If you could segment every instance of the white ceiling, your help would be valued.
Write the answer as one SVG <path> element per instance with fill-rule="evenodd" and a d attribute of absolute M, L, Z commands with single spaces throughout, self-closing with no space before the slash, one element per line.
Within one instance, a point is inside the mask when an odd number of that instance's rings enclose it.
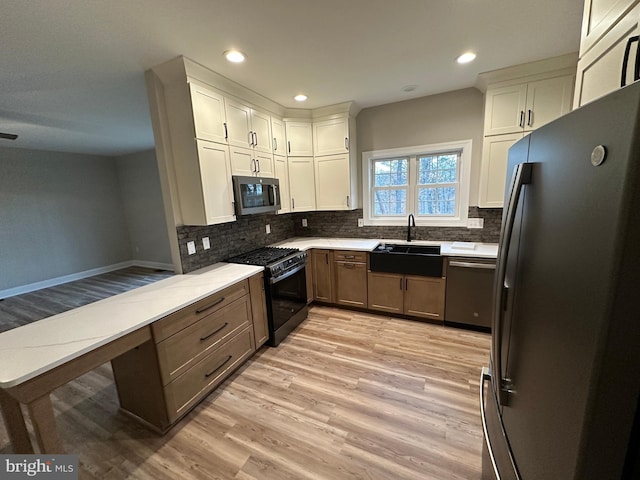
<path fill-rule="evenodd" d="M 119 155 L 151 148 L 153 141 L 143 71 L 181 54 L 287 107 L 301 108 L 292 95 L 303 91 L 310 97 L 302 108 L 312 108 L 353 100 L 361 108 L 473 86 L 477 73 L 578 51 L 583 0 L 107 0 L 3 0 L 0 21 L 0 132 L 19 134 L 18 141 L 0 140 L 0 146 L 110 155 Z M 232 66 L 223 59 L 222 52 L 235 46 L 249 55 L 246 64 Z M 454 60 L 464 50 L 476 50 L 479 59 L 468 65 L 457 65 Z M 405 85 L 418 85 L 414 92 L 404 93 L 402 89 Z"/>

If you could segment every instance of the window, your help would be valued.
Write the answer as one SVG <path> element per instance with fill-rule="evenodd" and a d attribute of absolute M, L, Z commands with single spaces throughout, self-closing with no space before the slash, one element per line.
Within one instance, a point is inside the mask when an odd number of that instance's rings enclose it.
<path fill-rule="evenodd" d="M 404 224 L 408 214 L 413 213 L 418 225 L 466 226 L 468 211 L 468 201 L 471 151 L 471 140 L 444 144 L 428 145 L 363 153 L 363 186 L 364 220 L 366 225 L 391 225 Z"/>

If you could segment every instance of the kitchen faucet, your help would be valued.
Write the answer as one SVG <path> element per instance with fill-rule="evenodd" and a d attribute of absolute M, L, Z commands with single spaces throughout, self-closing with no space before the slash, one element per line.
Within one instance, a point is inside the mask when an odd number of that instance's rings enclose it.
<path fill-rule="evenodd" d="M 407 237 L 407 242 L 410 242 L 411 240 L 411 226 L 415 227 L 415 219 L 413 214 L 409 214 L 408 218 Z"/>

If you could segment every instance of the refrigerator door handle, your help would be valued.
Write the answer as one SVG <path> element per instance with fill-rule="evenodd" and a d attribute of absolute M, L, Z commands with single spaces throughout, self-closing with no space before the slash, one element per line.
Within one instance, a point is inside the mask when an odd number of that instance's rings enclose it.
<path fill-rule="evenodd" d="M 500 476 L 488 433 L 485 408 L 485 382 L 490 381 L 491 379 L 491 373 L 488 367 L 482 367 L 480 379 L 480 404 L 483 433 L 496 480 L 500 480 Z"/>
<path fill-rule="evenodd" d="M 498 401 L 501 406 L 508 405 L 508 395 L 513 392 L 513 386 L 510 381 L 507 386 L 502 376 L 502 358 L 501 351 L 503 331 L 503 325 L 504 303 L 506 286 L 504 285 L 510 244 L 516 217 L 518 204 L 523 187 L 531 182 L 532 163 L 522 163 L 515 166 L 509 193 L 509 197 L 504 222 L 500 236 L 499 243 L 500 247 L 496 267 L 496 282 L 494 288 L 494 309 L 492 345 L 493 369 L 494 383 L 498 389 Z"/>

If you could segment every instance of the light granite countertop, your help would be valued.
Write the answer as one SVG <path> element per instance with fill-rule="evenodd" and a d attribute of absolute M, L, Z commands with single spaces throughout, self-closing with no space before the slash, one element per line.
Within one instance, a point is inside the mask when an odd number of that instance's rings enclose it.
<path fill-rule="evenodd" d="M 451 242 L 429 241 L 414 240 L 409 243 L 405 240 L 389 239 L 364 239 L 342 238 L 298 237 L 281 242 L 274 245 L 280 247 L 297 248 L 304 251 L 314 248 L 325 249 L 338 249 L 362 251 L 371 251 L 381 244 L 402 244 L 425 245 L 441 245 L 441 254 L 445 256 L 450 256 L 474 258 L 483 258 L 496 259 L 498 251 L 498 244 L 492 243 L 464 242 Z"/>
<path fill-rule="evenodd" d="M 4 332 L 0 334 L 0 388 L 8 388 L 26 381 L 149 324 L 165 316 L 262 271 L 263 267 L 236 264 L 219 263 L 184 275 L 177 275 L 56 315 Z"/>

